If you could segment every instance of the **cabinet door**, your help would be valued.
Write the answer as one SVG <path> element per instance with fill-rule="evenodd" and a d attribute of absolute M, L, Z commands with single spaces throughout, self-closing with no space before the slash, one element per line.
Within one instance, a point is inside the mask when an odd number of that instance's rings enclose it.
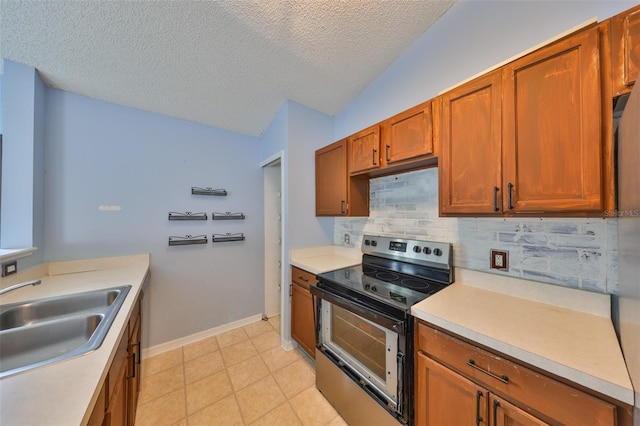
<path fill-rule="evenodd" d="M 346 215 L 347 199 L 348 176 L 347 169 L 347 141 L 345 139 L 318 150 L 315 155 L 316 191 L 316 216 L 331 216 Z"/>
<path fill-rule="evenodd" d="M 441 102 L 437 104 L 439 118 L 436 122 L 442 124 L 438 132 L 440 140 L 439 175 L 440 187 L 440 214 L 500 214 L 502 210 L 501 165 L 502 111 L 501 74 L 499 69 L 442 95 Z"/>
<path fill-rule="evenodd" d="M 292 286 L 291 315 L 291 336 L 308 354 L 315 358 L 315 337 L 314 314 L 314 308 L 311 294 L 308 290 L 294 282 Z"/>
<path fill-rule="evenodd" d="M 380 168 L 380 126 L 376 124 L 353 135 L 348 138 L 349 148 L 349 173 L 353 175 L 375 169 Z"/>
<path fill-rule="evenodd" d="M 141 328 L 141 316 L 137 314 L 136 320 L 132 329 L 129 345 L 129 358 L 127 380 L 128 425 L 134 425 L 137 408 L 138 397 L 140 388 L 141 368 L 140 356 Z"/>
<path fill-rule="evenodd" d="M 416 426 L 465 425 L 488 425 L 487 408 L 487 403 L 488 394 L 486 390 L 433 360 L 421 353 L 417 353 L 417 363 L 416 400 L 415 422 Z"/>
<path fill-rule="evenodd" d="M 503 204 L 505 211 L 529 213 L 550 212 L 601 212 L 603 207 L 602 180 L 601 111 L 599 57 L 599 32 L 595 26 L 532 53 L 505 66 L 503 72 L 503 103 L 504 121 L 503 144 L 504 189 Z"/>
<path fill-rule="evenodd" d="M 494 426 L 510 426 L 514 425 L 529 426 L 549 426 L 549 424 L 537 418 L 523 410 L 491 393 L 489 396 L 489 405 L 491 413 L 491 420 L 490 424 Z"/>
<path fill-rule="evenodd" d="M 89 419 L 86 426 L 102 426 L 105 415 L 107 399 L 107 394 L 106 396 L 107 388 L 107 383 L 105 382 L 101 389 L 100 393 L 97 399 Z"/>
<path fill-rule="evenodd" d="M 430 101 L 417 106 L 388 119 L 385 124 L 386 131 L 385 136 L 384 156 L 386 164 L 390 164 L 426 155 L 433 154 L 432 117 L 432 102 Z"/>
<path fill-rule="evenodd" d="M 110 372 L 109 380 L 114 382 L 114 389 L 110 399 L 109 405 L 103 421 L 103 426 L 120 426 L 127 425 L 127 381 L 126 377 L 127 369 L 127 365 L 123 363 L 122 367 L 118 373 L 112 377 Z"/>
<path fill-rule="evenodd" d="M 639 5 L 612 18 L 611 23 L 612 25 L 611 30 L 612 44 L 611 48 L 612 56 L 613 95 L 615 96 L 630 92 L 632 87 L 635 82 L 640 71 L 640 5 Z"/>

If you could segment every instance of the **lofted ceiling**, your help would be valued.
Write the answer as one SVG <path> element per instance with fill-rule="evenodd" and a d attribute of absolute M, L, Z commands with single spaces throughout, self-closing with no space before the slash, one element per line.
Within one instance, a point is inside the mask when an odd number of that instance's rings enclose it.
<path fill-rule="evenodd" d="M 252 0 L 184 1 L 46 1 L 0 0 L 0 53 L 3 58 L 35 67 L 48 86 L 121 105 L 133 107 L 254 136 L 264 132 L 285 100 L 291 100 L 332 116 L 339 113 L 438 19 L 456 0 Z"/>

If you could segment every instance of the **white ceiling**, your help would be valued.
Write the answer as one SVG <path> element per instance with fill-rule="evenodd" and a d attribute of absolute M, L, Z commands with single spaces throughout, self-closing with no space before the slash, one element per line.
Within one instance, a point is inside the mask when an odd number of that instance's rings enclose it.
<path fill-rule="evenodd" d="M 256 136 L 264 132 L 285 100 L 289 99 L 332 116 L 338 114 L 370 83 L 392 63 L 450 7 L 456 0 L 253 0 L 181 1 L 48 1 L 0 0 L 0 53 L 3 58 L 35 67 L 47 85 L 77 94 Z"/>

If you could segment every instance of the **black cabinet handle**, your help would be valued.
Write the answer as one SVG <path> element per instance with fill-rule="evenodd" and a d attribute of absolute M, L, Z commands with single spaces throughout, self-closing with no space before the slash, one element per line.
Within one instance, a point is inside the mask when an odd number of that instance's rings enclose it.
<path fill-rule="evenodd" d="M 388 163 L 390 160 L 389 155 L 390 145 L 387 144 L 386 147 L 385 158 Z"/>
<path fill-rule="evenodd" d="M 507 375 L 498 376 L 488 371 L 481 368 L 476 365 L 474 360 L 473 359 L 469 359 L 467 363 L 469 366 L 505 384 L 509 384 L 509 379 Z"/>
<path fill-rule="evenodd" d="M 132 345 L 133 346 L 137 346 L 138 348 L 138 355 L 136 364 L 139 365 L 141 364 L 141 352 L 142 352 L 140 348 L 141 343 L 139 340 L 138 342 Z"/>
<path fill-rule="evenodd" d="M 476 408 L 476 426 L 479 426 L 483 419 L 480 415 L 480 400 L 483 396 L 484 395 L 482 391 L 477 391 Z"/>
<path fill-rule="evenodd" d="M 510 181 L 508 184 L 508 208 L 509 210 L 513 210 L 512 195 L 512 191 L 514 187 L 514 186 Z"/>
<path fill-rule="evenodd" d="M 498 195 L 499 187 L 495 186 L 494 187 L 494 196 L 493 200 L 494 206 L 494 211 L 497 212 L 499 211 L 498 202 Z"/>
<path fill-rule="evenodd" d="M 310 281 L 302 276 L 299 276 L 298 278 L 303 281 L 306 282 Z"/>
<path fill-rule="evenodd" d="M 341 200 L 341 214 L 344 215 L 345 213 L 345 200 Z"/>
<path fill-rule="evenodd" d="M 136 357 L 135 352 L 133 353 L 126 358 L 131 359 L 132 359 L 132 374 L 127 376 L 128 379 L 137 377 L 136 376 Z"/>
<path fill-rule="evenodd" d="M 498 400 L 494 400 L 493 405 L 493 422 L 494 426 L 497 426 L 498 422 L 497 417 L 497 411 L 499 406 L 500 408 L 500 403 Z"/>
<path fill-rule="evenodd" d="M 372 152 L 372 165 L 375 166 L 377 165 L 376 160 L 377 149 L 376 151 L 375 148 Z"/>

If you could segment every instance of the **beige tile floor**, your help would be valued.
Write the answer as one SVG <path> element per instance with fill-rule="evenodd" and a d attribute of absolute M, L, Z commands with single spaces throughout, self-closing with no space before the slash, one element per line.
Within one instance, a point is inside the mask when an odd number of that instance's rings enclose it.
<path fill-rule="evenodd" d="M 298 350 L 284 351 L 280 346 L 279 317 L 274 317 L 175 349 L 144 360 L 142 370 L 142 379 L 136 418 L 136 426 L 259 425 L 269 426 L 304 425 L 347 425 L 315 387 L 315 371 L 311 359 Z"/>

